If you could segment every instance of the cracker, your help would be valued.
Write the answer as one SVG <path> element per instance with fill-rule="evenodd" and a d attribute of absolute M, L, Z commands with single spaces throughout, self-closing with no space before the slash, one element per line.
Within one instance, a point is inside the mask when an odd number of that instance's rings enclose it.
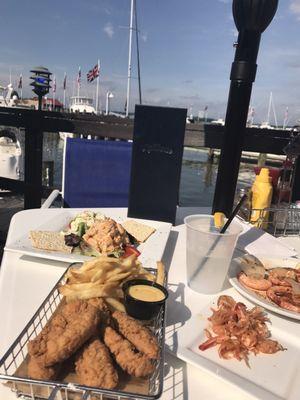
<path fill-rule="evenodd" d="M 30 236 L 31 242 L 33 247 L 40 249 L 52 251 L 59 251 L 64 252 L 71 253 L 73 248 L 65 245 L 64 235 L 60 234 L 59 232 L 47 231 L 30 231 Z"/>
<path fill-rule="evenodd" d="M 156 230 L 155 228 L 146 225 L 135 221 L 133 220 L 128 220 L 121 224 L 127 232 L 132 236 L 139 242 L 142 243 L 146 241 Z"/>

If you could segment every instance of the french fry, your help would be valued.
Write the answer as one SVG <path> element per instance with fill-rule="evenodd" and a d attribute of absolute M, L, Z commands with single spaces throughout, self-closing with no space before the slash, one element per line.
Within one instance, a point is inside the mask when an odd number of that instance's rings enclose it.
<path fill-rule="evenodd" d="M 158 261 L 157 264 L 157 270 L 156 283 L 160 284 L 160 285 L 164 286 L 165 276 L 165 268 L 164 264 L 160 261 Z"/>
<path fill-rule="evenodd" d="M 108 277 L 107 282 L 119 282 L 117 281 L 123 280 L 128 277 L 131 276 L 131 272 L 123 272 L 125 273 L 121 273 L 113 275 L 109 278 Z"/>
<path fill-rule="evenodd" d="M 104 270 L 102 269 L 100 269 L 95 272 L 91 278 L 91 282 L 94 282 L 102 278 L 103 282 L 105 281 L 105 275 L 106 275 Z"/>
<path fill-rule="evenodd" d="M 124 305 L 120 301 L 115 298 L 110 297 L 106 297 L 105 300 L 109 307 L 113 311 L 119 311 L 124 312 L 126 311 Z"/>
<path fill-rule="evenodd" d="M 107 283 L 103 285 L 101 284 L 87 286 L 80 288 L 78 286 L 74 287 L 66 287 L 67 285 L 62 286 L 60 289 L 60 293 L 67 297 L 71 298 L 70 297 L 78 299 L 87 299 L 97 297 L 109 297 L 114 296 L 118 297 L 122 296 L 121 292 L 117 290 L 117 283 L 113 282 L 111 283 Z"/>
<path fill-rule="evenodd" d="M 97 297 L 112 298 L 112 302 L 117 309 L 121 308 L 122 304 L 117 303 L 116 298 L 123 298 L 123 293 L 121 288 L 123 283 L 131 279 L 138 278 L 155 281 L 155 276 L 151 274 L 143 268 L 141 263 L 137 259 L 134 254 L 124 259 L 120 259 L 104 256 L 100 256 L 93 260 L 85 262 L 80 268 L 70 268 L 67 274 L 67 283 L 59 288 L 60 293 L 65 296 L 67 301 L 78 299 L 87 299 Z"/>

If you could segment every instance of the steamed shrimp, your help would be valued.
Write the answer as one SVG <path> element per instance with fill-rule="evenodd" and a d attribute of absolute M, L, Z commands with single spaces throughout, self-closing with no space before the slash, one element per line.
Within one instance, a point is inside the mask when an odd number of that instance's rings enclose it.
<path fill-rule="evenodd" d="M 272 284 L 268 279 L 262 278 L 256 278 L 248 276 L 243 272 L 238 273 L 238 279 L 240 283 L 241 283 L 245 286 L 251 289 L 254 289 L 260 291 L 265 291 L 269 289 L 272 285 Z"/>

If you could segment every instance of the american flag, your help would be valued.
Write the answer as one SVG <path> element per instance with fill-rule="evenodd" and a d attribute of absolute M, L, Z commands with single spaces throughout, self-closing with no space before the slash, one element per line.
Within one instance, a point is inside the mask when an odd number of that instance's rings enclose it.
<path fill-rule="evenodd" d="M 87 81 L 90 82 L 91 82 L 99 76 L 100 70 L 99 66 L 97 63 L 87 74 Z"/>
<path fill-rule="evenodd" d="M 80 86 L 81 82 L 81 67 L 79 67 L 77 79 L 77 85 Z"/>
<path fill-rule="evenodd" d="M 18 89 L 22 89 L 22 74 L 20 74 L 18 85 Z"/>
<path fill-rule="evenodd" d="M 52 89 L 54 94 L 56 91 L 56 77 L 54 77 Z"/>
<path fill-rule="evenodd" d="M 63 90 L 66 90 L 66 86 L 67 76 L 65 72 L 63 83 Z"/>

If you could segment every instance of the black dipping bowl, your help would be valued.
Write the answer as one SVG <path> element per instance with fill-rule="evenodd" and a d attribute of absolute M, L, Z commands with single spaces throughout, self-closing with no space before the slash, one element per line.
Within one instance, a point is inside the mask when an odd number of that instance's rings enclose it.
<path fill-rule="evenodd" d="M 155 317 L 159 312 L 162 306 L 165 302 L 168 297 L 168 291 L 162 286 L 154 282 L 148 280 L 140 279 L 134 279 L 130 280 L 123 284 L 122 289 L 124 293 L 125 307 L 127 313 L 134 318 L 141 320 L 149 320 Z M 165 296 L 164 300 L 154 302 L 139 300 L 129 295 L 128 291 L 130 287 L 137 285 L 145 285 L 155 287 L 163 292 Z"/>

